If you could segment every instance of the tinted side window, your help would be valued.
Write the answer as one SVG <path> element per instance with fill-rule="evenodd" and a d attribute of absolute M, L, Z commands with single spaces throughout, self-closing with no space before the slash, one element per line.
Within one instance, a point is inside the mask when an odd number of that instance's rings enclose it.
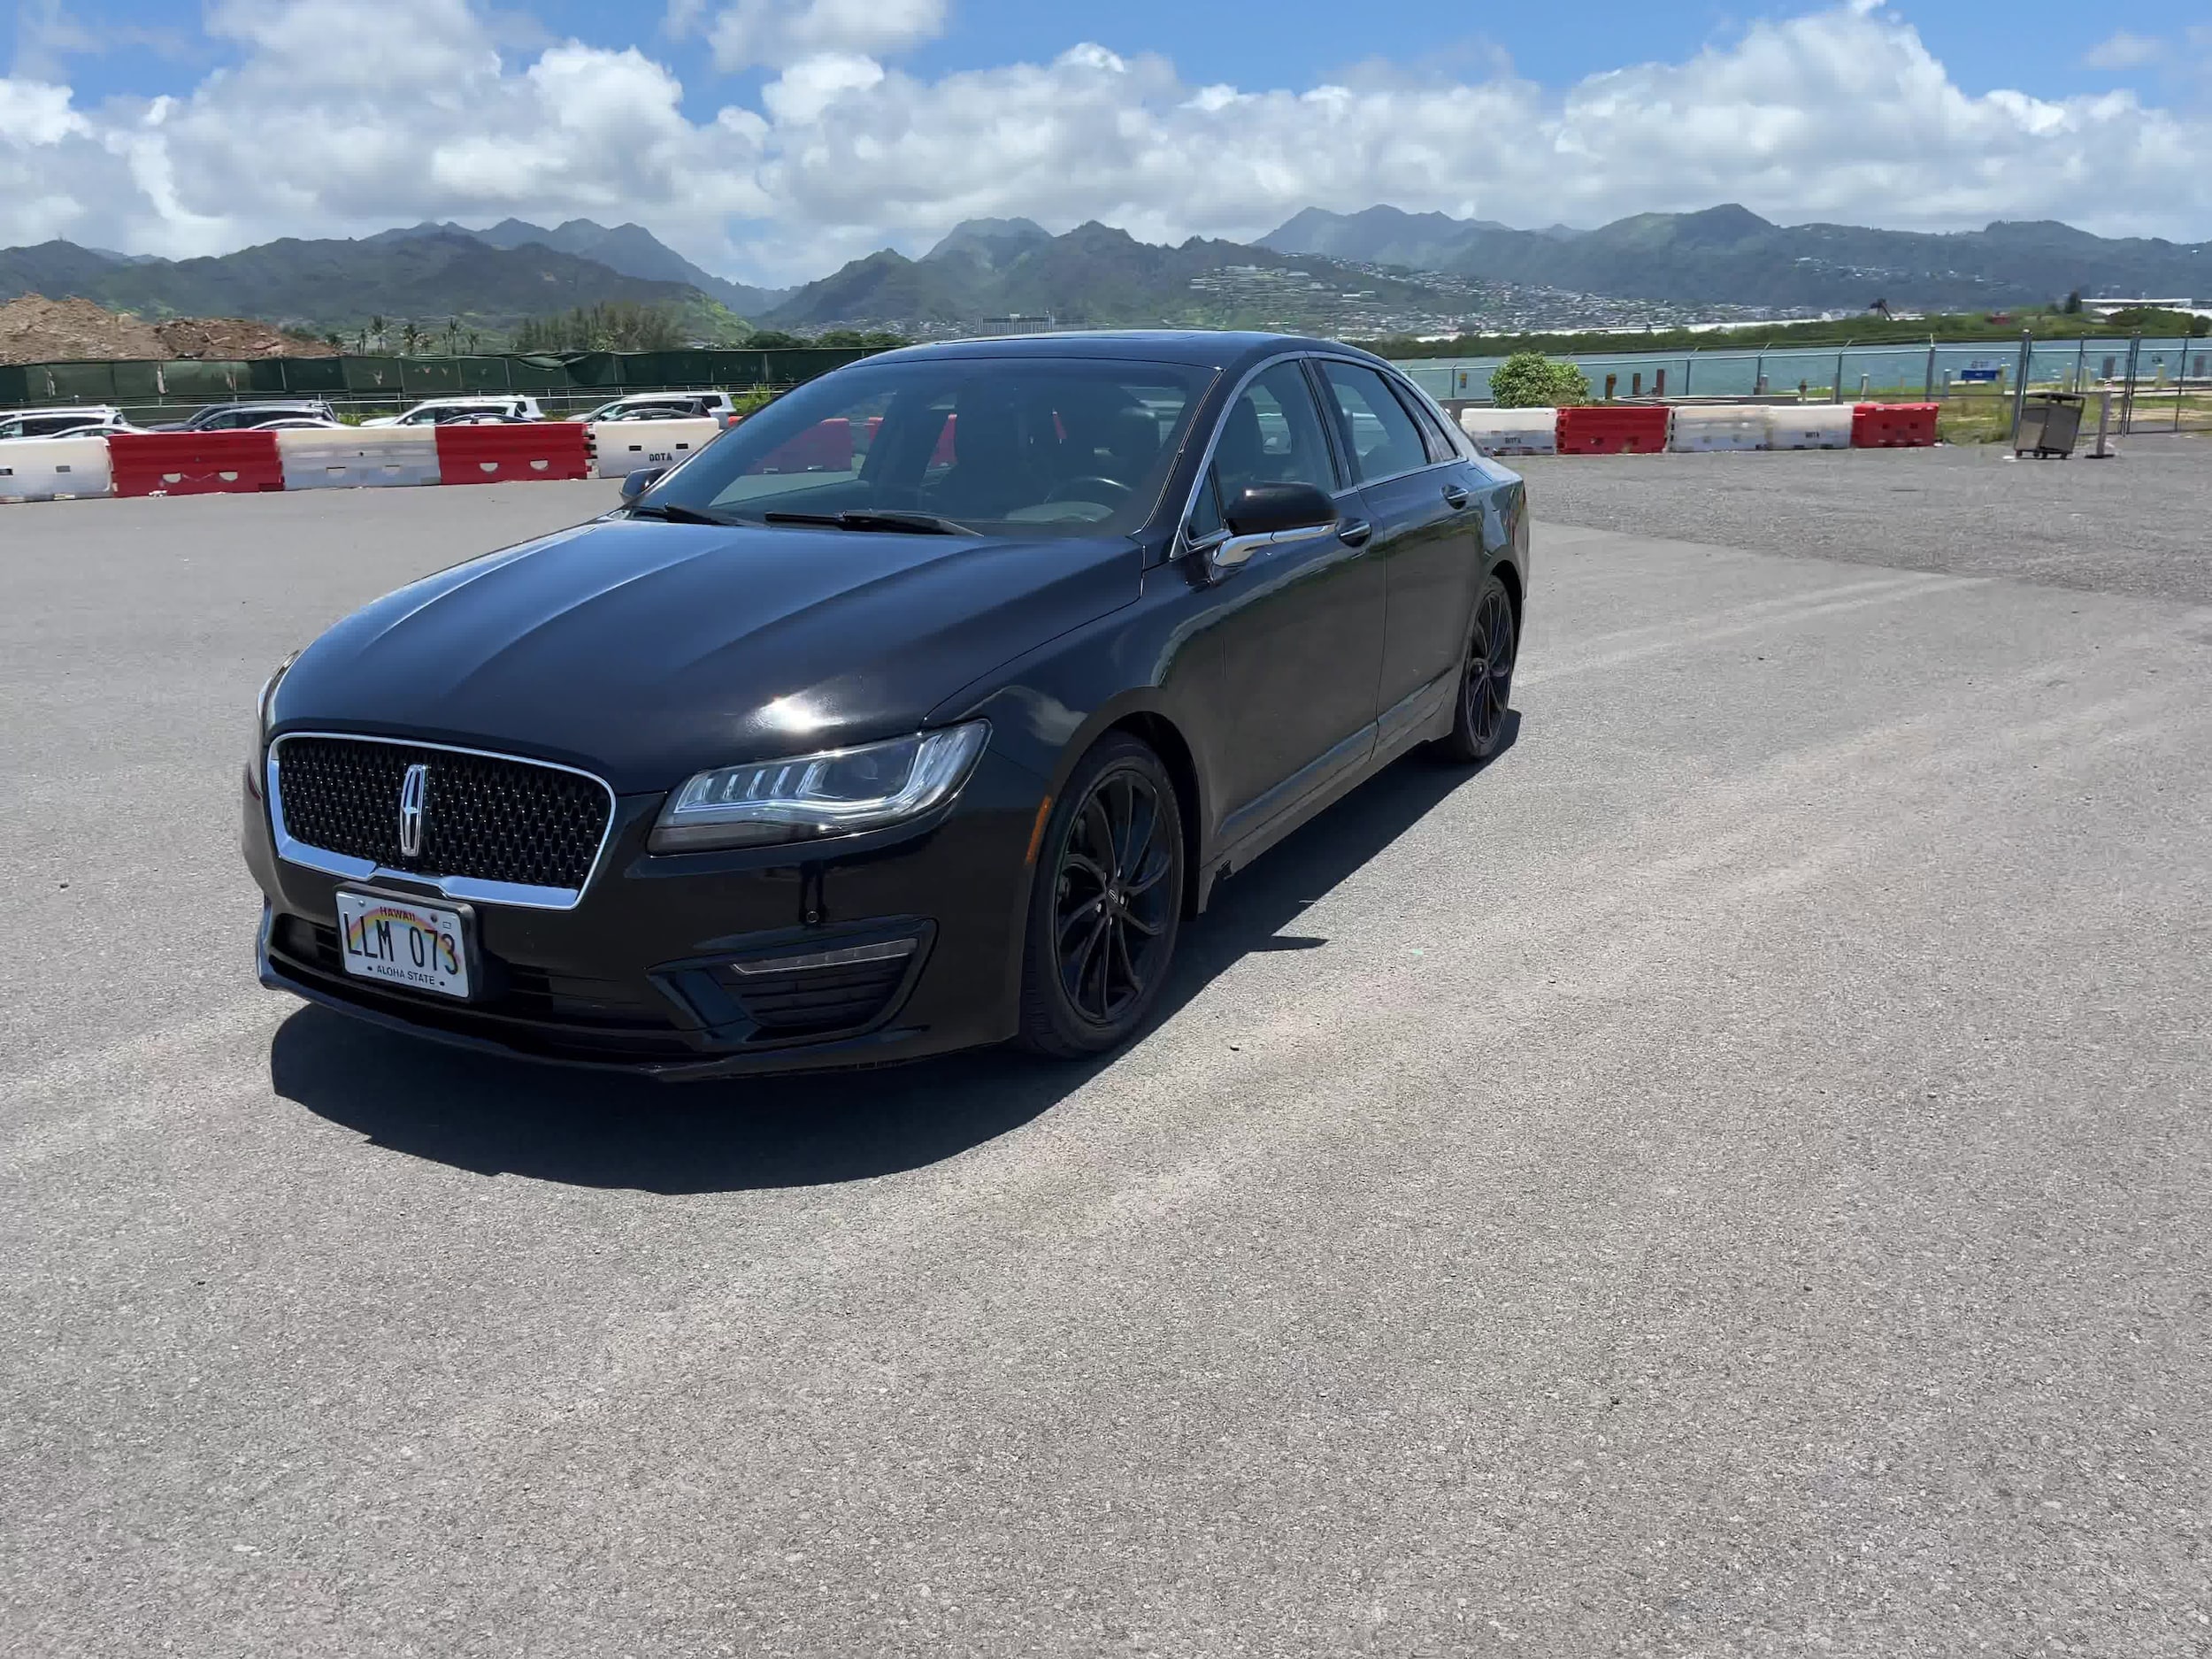
<path fill-rule="evenodd" d="M 1223 500 L 1232 500 L 1246 487 L 1271 483 L 1305 482 L 1332 494 L 1340 487 L 1307 380 L 1296 361 L 1285 361 L 1263 372 L 1240 393 L 1225 418 L 1215 455 L 1215 471 Z"/>
<path fill-rule="evenodd" d="M 1418 425 L 1426 447 L 1429 459 L 1433 465 L 1460 458 L 1460 453 L 1440 424 L 1436 416 L 1425 401 L 1397 382 L 1390 380 L 1391 388 Z"/>
<path fill-rule="evenodd" d="M 1430 465 L 1427 448 L 1418 426 L 1379 373 L 1361 365 L 1325 359 L 1321 366 L 1340 424 L 1339 430 L 1354 458 L 1356 479 L 1362 482 L 1388 477 Z"/>
<path fill-rule="evenodd" d="M 1195 494 L 1187 525 L 1187 536 L 1194 542 L 1226 529 L 1226 525 L 1219 505 L 1217 471 L 1210 469 Z"/>

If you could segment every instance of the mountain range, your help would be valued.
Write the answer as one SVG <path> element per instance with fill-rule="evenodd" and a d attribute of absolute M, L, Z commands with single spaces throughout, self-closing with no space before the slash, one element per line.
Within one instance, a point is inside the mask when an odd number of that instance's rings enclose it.
<path fill-rule="evenodd" d="M 247 316 L 315 329 L 355 327 L 373 316 L 442 319 L 457 316 L 473 325 L 499 328 L 524 317 L 611 300 L 698 307 L 706 297 L 693 283 L 626 274 L 599 261 L 532 242 L 503 249 L 458 229 L 428 226 L 357 241 L 284 239 L 213 257 L 127 260 L 59 241 L 0 250 L 0 301 L 35 292 L 54 299 L 74 296 L 154 319 L 184 316 Z"/>
<path fill-rule="evenodd" d="M 763 313 L 787 296 L 788 290 L 757 288 L 718 277 L 677 254 L 641 226 L 628 222 L 611 228 L 585 219 L 572 219 L 549 230 L 511 217 L 484 230 L 472 230 L 450 221 L 383 232 L 365 240 L 376 245 L 439 234 L 471 238 L 499 250 L 523 250 L 534 244 L 603 265 L 623 276 L 691 287 L 743 316 Z"/>
<path fill-rule="evenodd" d="M 806 333 L 849 325 L 930 334 L 970 331 L 993 319 L 1050 317 L 1065 325 L 1282 326 L 1333 334 L 1441 330 L 1502 319 L 1540 326 L 1549 314 L 1588 317 L 1587 296 L 1610 296 L 1598 326 L 1688 319 L 1699 306 L 1778 311 L 1860 310 L 1880 297 L 1897 308 L 1970 311 L 2044 302 L 2070 291 L 2160 297 L 2212 295 L 2212 244 L 2101 238 L 2053 222 L 1997 222 L 1980 231 L 1936 234 L 1818 224 L 1782 227 L 1734 204 L 1690 213 L 1636 215 L 1593 229 L 1518 230 L 1494 222 L 1379 206 L 1347 215 L 1310 208 L 1251 245 L 1198 237 L 1168 248 L 1094 221 L 1056 235 L 1027 219 L 969 219 L 917 259 L 884 249 L 794 290 L 747 287 L 701 269 L 634 223 L 610 227 L 580 218 L 549 228 L 511 219 L 482 230 L 431 222 L 352 241 L 285 239 L 218 257 L 178 260 L 106 252 L 60 241 L 0 250 L 0 302 L 27 293 L 82 297 L 155 320 L 196 314 L 256 318 L 314 330 L 352 330 L 376 315 L 503 331 L 522 318 L 613 300 L 677 307 L 699 337 L 727 337 L 740 315 L 758 327 Z"/>
<path fill-rule="evenodd" d="M 1092 326 L 1221 325 L 1264 321 L 1284 326 L 1327 327 L 1363 309 L 1465 310 L 1466 305 L 1416 280 L 1368 273 L 1339 261 L 1198 237 L 1174 247 L 1141 242 L 1125 231 L 1090 221 L 1056 237 L 1028 219 L 967 220 L 918 260 L 885 249 L 797 290 L 762 318 L 768 326 L 803 331 L 839 324 L 936 327 L 971 326 L 991 318 L 1036 319 Z"/>
<path fill-rule="evenodd" d="M 1731 303 L 1782 309 L 1858 309 L 1881 296 L 1900 306 L 1954 311 L 2043 302 L 2073 290 L 2157 297 L 2212 295 L 2212 243 L 2179 244 L 2154 239 L 2105 239 L 2051 221 L 1995 222 L 1979 231 L 1929 234 L 1827 224 L 1780 227 L 1737 204 L 1726 204 L 1694 213 L 1634 215 L 1589 231 L 1518 231 L 1494 223 L 1380 206 L 1348 215 L 1308 209 L 1261 239 L 1261 245 L 1283 253 L 1330 256 L 1492 280 L 1686 304 Z"/>

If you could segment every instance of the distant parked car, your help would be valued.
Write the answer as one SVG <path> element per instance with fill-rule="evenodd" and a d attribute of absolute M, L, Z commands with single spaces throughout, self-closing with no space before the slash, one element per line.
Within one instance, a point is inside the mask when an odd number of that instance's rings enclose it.
<path fill-rule="evenodd" d="M 48 439 L 104 438 L 123 434 L 142 434 L 149 429 L 135 426 L 126 420 L 115 419 L 100 421 L 45 434 Z"/>
<path fill-rule="evenodd" d="M 186 421 L 158 424 L 148 429 L 165 432 L 208 432 L 267 428 L 280 422 L 306 419 L 323 425 L 338 425 L 331 406 L 326 400 L 315 399 L 227 403 L 204 408 Z"/>
<path fill-rule="evenodd" d="M 474 417 L 490 417 L 501 420 L 539 421 L 544 418 L 535 397 L 518 395 L 500 395 L 429 399 L 398 415 L 365 419 L 361 425 L 371 427 L 436 426 Z"/>
<path fill-rule="evenodd" d="M 33 409 L 12 411 L 0 416 L 0 440 L 104 434 L 88 432 L 89 428 L 110 426 L 130 431 L 120 410 L 111 405 L 81 405 L 72 407 Z"/>
<path fill-rule="evenodd" d="M 734 412 L 734 407 L 726 391 L 692 391 L 634 394 L 603 404 L 572 419 L 588 423 L 673 419 L 724 419 Z"/>
<path fill-rule="evenodd" d="M 343 423 L 333 419 L 323 419 L 303 416 L 265 420 L 258 423 L 250 429 L 261 431 L 343 429 Z"/>

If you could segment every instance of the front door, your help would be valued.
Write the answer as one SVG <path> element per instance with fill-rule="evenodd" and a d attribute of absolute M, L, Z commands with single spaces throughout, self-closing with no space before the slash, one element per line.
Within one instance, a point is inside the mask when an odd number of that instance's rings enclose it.
<path fill-rule="evenodd" d="M 1195 540 L 1223 527 L 1222 508 L 1249 485 L 1284 482 L 1311 483 L 1334 497 L 1349 537 L 1332 534 L 1268 548 L 1221 577 L 1217 603 L 1204 638 L 1192 646 L 1211 659 L 1203 680 L 1213 688 L 1204 741 L 1220 787 L 1221 838 L 1233 844 L 1370 754 L 1386 605 L 1382 572 L 1369 556 L 1358 494 L 1339 470 L 1301 364 L 1287 359 L 1263 372 L 1240 393 L 1225 417 L 1210 478 L 1201 490 L 1189 530 Z"/>

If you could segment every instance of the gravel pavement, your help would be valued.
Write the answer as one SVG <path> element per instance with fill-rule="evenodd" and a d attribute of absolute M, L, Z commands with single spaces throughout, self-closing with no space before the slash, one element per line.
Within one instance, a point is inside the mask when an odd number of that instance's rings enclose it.
<path fill-rule="evenodd" d="M 854 1078 L 664 1088 L 446 1053 L 260 991 L 249 966 L 256 897 L 235 855 L 236 781 L 255 686 L 286 649 L 399 579 L 599 509 L 611 484 L 0 507 L 0 853 L 9 871 L 0 981 L 0 1649 L 12 1655 L 2200 1655 L 2212 1647 L 2212 616 L 2171 547 L 2064 571 L 1980 525 L 1998 482 L 1937 457 L 1716 457 L 1531 467 L 1540 517 L 1517 741 L 1480 774 L 1399 765 L 1224 887 L 1156 1030 L 1110 1063 L 1064 1070 L 996 1052 Z M 1870 569 L 1855 503 L 1876 479 L 1941 516 L 1930 569 Z M 1789 520 L 1788 553 L 1734 549 L 1766 516 Z M 1622 510 L 1638 534 L 1558 523 Z"/>
<path fill-rule="evenodd" d="M 2212 604 L 2212 436 L 2141 434 L 2113 440 L 2116 459 L 2016 460 L 2001 446 L 1945 446 L 1923 449 L 1517 458 L 1542 513 L 1554 522 L 1896 568 L 2000 576 L 2076 588 Z"/>

